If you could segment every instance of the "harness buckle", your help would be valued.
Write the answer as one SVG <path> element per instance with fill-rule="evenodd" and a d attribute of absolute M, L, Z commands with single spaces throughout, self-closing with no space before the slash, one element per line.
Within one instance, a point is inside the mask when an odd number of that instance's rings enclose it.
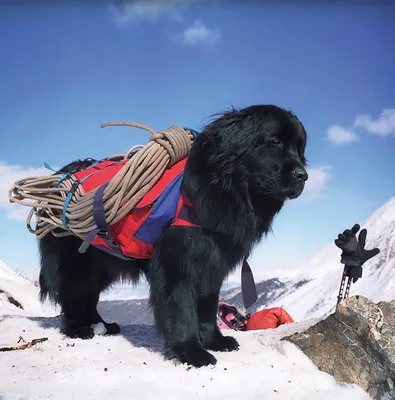
<path fill-rule="evenodd" d="M 111 242 L 113 244 L 118 246 L 117 244 L 111 236 L 109 231 L 101 230 L 96 233 L 97 237 L 98 237 L 103 240 L 107 242 Z"/>

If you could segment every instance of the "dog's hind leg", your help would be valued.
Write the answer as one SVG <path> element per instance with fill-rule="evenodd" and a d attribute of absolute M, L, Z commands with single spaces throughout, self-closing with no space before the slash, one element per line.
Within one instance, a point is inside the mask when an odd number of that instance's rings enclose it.
<path fill-rule="evenodd" d="M 116 334 L 120 332 L 119 324 L 114 323 L 110 324 L 103 321 L 97 310 L 97 305 L 101 291 L 105 289 L 111 282 L 108 271 L 99 267 L 91 256 L 92 250 L 101 251 L 96 249 L 91 249 L 84 254 L 80 254 L 77 249 L 82 242 L 73 236 L 57 238 L 49 234 L 40 240 L 39 244 L 41 256 L 41 262 L 40 283 L 42 300 L 48 295 L 51 299 L 60 305 L 62 314 L 61 332 L 72 338 L 88 339 L 94 337 L 94 324 L 103 323 L 106 329 L 106 334 Z"/>
<path fill-rule="evenodd" d="M 60 294 L 62 310 L 62 319 L 61 332 L 72 338 L 77 338 L 88 339 L 94 336 L 95 327 L 101 322 L 105 329 L 102 333 L 107 335 L 120 333 L 120 326 L 116 323 L 108 323 L 103 320 L 97 310 L 97 305 L 102 287 L 98 285 L 92 285 L 92 281 L 97 280 L 99 271 L 95 271 L 97 274 L 85 274 L 83 278 L 78 283 L 74 282 L 65 282 L 64 286 L 61 290 Z M 88 291 L 85 285 L 90 285 Z"/>

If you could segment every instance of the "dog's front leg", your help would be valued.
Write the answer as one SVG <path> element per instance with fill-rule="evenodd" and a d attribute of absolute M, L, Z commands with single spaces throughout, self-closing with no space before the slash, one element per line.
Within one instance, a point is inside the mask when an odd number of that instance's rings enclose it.
<path fill-rule="evenodd" d="M 198 312 L 200 337 L 204 348 L 215 351 L 232 351 L 239 350 L 239 343 L 233 337 L 227 336 L 223 336 L 217 324 L 217 314 L 219 294 L 220 289 L 217 289 L 209 294 L 201 293 L 198 302 Z M 208 285 L 211 280 L 207 280 Z"/>
<path fill-rule="evenodd" d="M 153 310 L 157 331 L 164 336 L 164 350 L 166 359 L 176 359 L 181 362 L 197 367 L 205 366 L 216 363 L 216 358 L 203 348 L 199 335 L 199 321 L 197 311 L 198 300 L 196 268 L 188 254 L 190 250 L 183 247 L 179 237 L 172 237 L 172 235 L 165 235 L 158 244 L 155 252 L 150 262 L 149 276 L 150 284 L 150 304 Z"/>

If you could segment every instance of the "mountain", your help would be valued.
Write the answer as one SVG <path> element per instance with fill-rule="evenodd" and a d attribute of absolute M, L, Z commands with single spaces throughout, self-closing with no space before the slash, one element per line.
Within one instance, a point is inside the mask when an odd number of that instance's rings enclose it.
<path fill-rule="evenodd" d="M 266 307 L 266 305 L 293 292 L 308 283 L 310 280 L 302 277 L 294 280 L 290 280 L 282 277 L 274 277 L 256 283 L 256 286 L 258 298 L 257 302 L 247 310 L 251 313 Z M 229 303 L 243 309 L 243 300 L 241 291 L 239 287 L 226 290 L 222 290 L 220 296 L 221 300 Z"/>
<path fill-rule="evenodd" d="M 341 251 L 332 242 L 319 251 L 307 262 L 297 267 L 286 277 L 276 277 L 262 281 L 257 284 L 259 300 L 249 311 L 254 311 L 264 308 L 279 306 L 284 307 L 295 320 L 318 317 L 333 311 L 335 307 L 344 265 L 339 263 Z M 365 263 L 363 267 L 363 276 L 356 283 L 351 285 L 350 295 L 360 294 L 367 297 L 373 301 L 390 300 L 395 298 L 395 196 L 371 215 L 366 221 L 361 224 L 361 230 L 366 227 L 367 231 L 366 249 L 378 247 L 381 253 Z M 225 301 L 242 306 L 241 292 L 233 290 L 222 294 Z"/>
<path fill-rule="evenodd" d="M 22 313 L 32 315 L 39 313 L 49 315 L 55 312 L 53 307 L 47 304 L 43 305 L 39 302 L 38 295 L 38 289 L 34 282 L 28 279 L 16 271 L 13 270 L 0 260 L 0 315 L 7 311 L 11 311 L 15 313 Z"/>

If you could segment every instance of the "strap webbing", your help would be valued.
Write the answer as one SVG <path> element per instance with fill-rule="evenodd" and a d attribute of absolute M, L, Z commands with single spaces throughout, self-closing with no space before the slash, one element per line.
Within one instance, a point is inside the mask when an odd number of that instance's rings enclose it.
<path fill-rule="evenodd" d="M 113 238 L 111 237 L 106 219 L 103 200 L 103 194 L 108 182 L 99 187 L 94 195 L 93 202 L 93 215 L 97 228 L 91 231 L 87 236 L 78 250 L 80 253 L 84 253 L 95 238 L 97 236 L 106 243 L 106 245 L 110 248 L 112 252 L 111 254 L 119 258 L 126 260 L 130 260 L 130 258 L 123 256 L 121 252 Z"/>
<path fill-rule="evenodd" d="M 247 309 L 253 305 L 258 299 L 256 287 L 253 274 L 251 269 L 246 259 L 244 258 L 241 271 L 241 288 L 243 301 L 245 309 Z"/>

